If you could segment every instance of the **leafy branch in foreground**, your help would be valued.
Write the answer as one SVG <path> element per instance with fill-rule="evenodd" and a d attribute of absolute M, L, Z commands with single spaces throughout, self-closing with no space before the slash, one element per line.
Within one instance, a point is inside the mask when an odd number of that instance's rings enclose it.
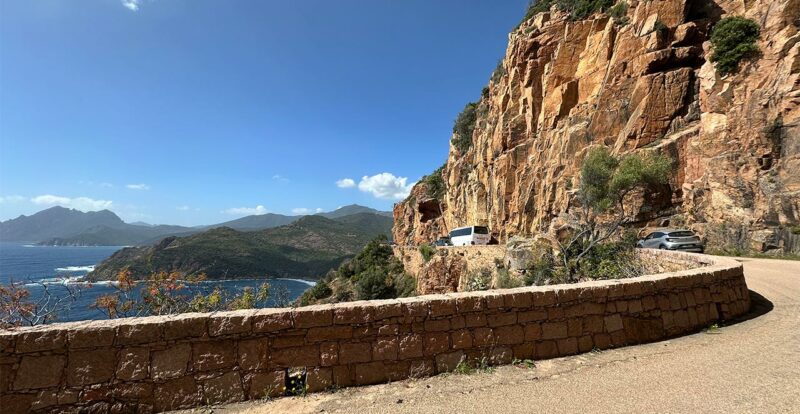
<path fill-rule="evenodd" d="M 42 291 L 38 299 L 33 299 L 29 289 L 23 283 L 11 281 L 8 285 L 0 285 L 0 330 L 20 326 L 33 326 L 52 322 L 57 319 L 58 314 L 69 309 L 79 298 L 83 289 L 78 285 L 58 285 L 61 293 L 54 292 L 49 284 L 42 282 L 36 284 Z"/>
<path fill-rule="evenodd" d="M 673 160 L 661 155 L 649 154 L 645 155 L 631 154 L 620 157 L 613 156 L 605 146 L 589 150 L 581 169 L 581 182 L 578 194 L 579 207 L 569 215 L 568 223 L 559 230 L 562 237 L 557 238 L 560 262 L 566 274 L 566 281 L 573 281 L 579 273 L 586 270 L 587 265 L 594 264 L 594 271 L 602 270 L 597 268 L 601 263 L 591 259 L 599 257 L 613 258 L 606 261 L 605 267 L 614 266 L 613 257 L 617 257 L 621 263 L 624 252 L 631 252 L 636 240 L 629 236 L 613 244 L 602 246 L 603 243 L 613 241 L 623 227 L 632 222 L 632 212 L 626 211 L 626 197 L 636 190 L 644 190 L 668 183 Z M 612 274 L 617 269 L 606 269 L 602 273 Z"/>

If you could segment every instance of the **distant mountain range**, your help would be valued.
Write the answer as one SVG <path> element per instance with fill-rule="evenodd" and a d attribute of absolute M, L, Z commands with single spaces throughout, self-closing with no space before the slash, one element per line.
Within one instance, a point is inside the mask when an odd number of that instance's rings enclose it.
<path fill-rule="evenodd" d="M 251 231 L 273 228 L 293 223 L 305 216 L 290 216 L 275 214 L 253 215 L 215 225 L 192 227 L 165 225 L 154 225 L 142 222 L 126 223 L 111 211 L 83 212 L 62 207 L 53 207 L 29 216 L 23 216 L 0 223 L 0 241 L 37 243 L 41 245 L 116 246 L 150 245 L 158 242 L 166 236 L 187 236 L 218 227 L 225 227 L 236 230 Z M 383 212 L 359 205 L 348 205 L 331 212 L 317 214 L 322 217 L 335 219 L 361 213 L 368 213 L 391 218 L 391 212 Z"/>
<path fill-rule="evenodd" d="M 359 212 L 330 219 L 321 215 L 303 216 L 286 225 L 257 231 L 240 231 L 227 227 L 216 227 L 206 231 L 184 237 L 168 237 L 153 246 L 124 248 L 100 264 L 87 276 L 87 280 L 105 280 L 114 279 L 120 270 L 128 269 L 137 280 L 157 271 L 177 271 L 184 275 L 204 273 L 211 279 L 253 278 L 266 277 L 290 277 L 319 278 L 358 252 L 369 241 L 380 234 L 390 235 L 393 220 L 385 215 L 368 212 Z"/>

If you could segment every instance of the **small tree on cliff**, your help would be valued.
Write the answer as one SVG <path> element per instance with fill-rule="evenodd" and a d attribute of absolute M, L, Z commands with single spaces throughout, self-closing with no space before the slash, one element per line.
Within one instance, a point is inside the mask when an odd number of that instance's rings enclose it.
<path fill-rule="evenodd" d="M 631 154 L 616 158 L 604 146 L 590 150 L 583 162 L 581 170 L 581 182 L 578 194 L 579 209 L 572 213 L 568 224 L 560 230 L 561 235 L 558 239 L 560 258 L 569 278 L 573 279 L 585 260 L 597 252 L 600 244 L 616 236 L 621 228 L 632 221 L 631 212 L 626 211 L 625 201 L 627 196 L 636 190 L 641 190 L 668 183 L 673 161 L 665 156 L 651 154 L 645 155 Z"/>

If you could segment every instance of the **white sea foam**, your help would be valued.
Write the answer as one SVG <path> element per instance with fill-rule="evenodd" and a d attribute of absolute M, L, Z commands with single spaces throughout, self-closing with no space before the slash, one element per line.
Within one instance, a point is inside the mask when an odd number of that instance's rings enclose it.
<path fill-rule="evenodd" d="M 96 266 L 92 265 L 88 265 L 90 266 L 71 266 L 56 268 L 55 271 L 62 272 L 90 272 L 94 270 Z"/>
<path fill-rule="evenodd" d="M 287 278 L 277 278 L 277 280 L 282 280 L 298 282 L 306 284 L 310 286 L 315 286 L 317 282 L 313 281 L 301 279 Z"/>

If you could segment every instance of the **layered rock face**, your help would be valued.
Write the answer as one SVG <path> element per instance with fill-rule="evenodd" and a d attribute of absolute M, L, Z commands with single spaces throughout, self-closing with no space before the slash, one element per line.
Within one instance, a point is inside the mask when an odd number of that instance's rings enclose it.
<path fill-rule="evenodd" d="M 464 153 L 452 146 L 443 175 L 448 189 L 440 201 L 429 197 L 423 183 L 416 186 L 407 200 L 395 206 L 394 238 L 400 245 L 429 242 L 450 229 L 465 225 L 487 225 L 500 242 L 514 235 L 531 235 L 547 231 L 574 202 L 582 159 L 589 148 L 603 144 L 619 154 L 635 151 L 658 151 L 676 160 L 670 185 L 641 194 L 633 201 L 639 225 L 686 225 L 706 235 L 714 244 L 733 243 L 761 250 L 800 249 L 797 233 L 800 211 L 800 0 L 708 1 L 667 0 L 661 1 L 629 1 L 627 25 L 601 14 L 575 22 L 562 12 L 540 13 L 509 35 L 509 44 L 502 66 L 481 95 L 472 146 Z M 760 57 L 742 63 L 738 73 L 721 77 L 707 57 L 712 53 L 708 39 L 712 24 L 728 15 L 742 15 L 761 25 Z"/>

